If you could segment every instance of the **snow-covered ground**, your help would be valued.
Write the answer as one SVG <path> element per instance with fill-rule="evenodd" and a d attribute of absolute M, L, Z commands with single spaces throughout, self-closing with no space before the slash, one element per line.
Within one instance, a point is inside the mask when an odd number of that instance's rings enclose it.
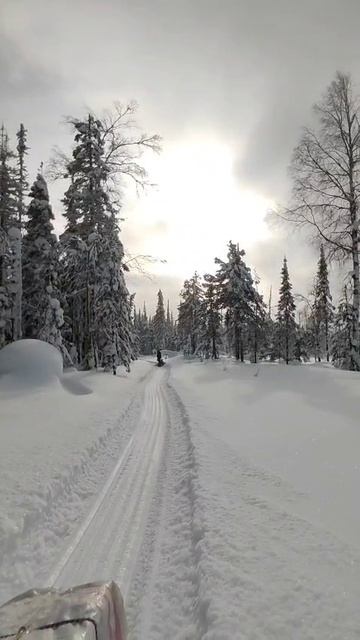
<path fill-rule="evenodd" d="M 56 362 L 52 363 L 47 354 L 36 354 L 38 361 L 22 347 L 23 368 L 15 367 L 12 374 L 7 353 L 1 352 L 4 356 L 0 362 L 0 526 L 1 569 L 0 574 L 0 601 L 29 586 L 45 583 L 63 546 L 90 509 L 95 497 L 108 477 L 134 431 L 134 420 L 140 411 L 146 376 L 152 368 L 149 363 L 142 361 L 135 362 L 131 374 L 119 373 L 117 377 L 103 373 L 69 372 L 60 379 Z"/>
<path fill-rule="evenodd" d="M 196 462 L 196 495 L 202 534 L 199 543 L 202 600 L 208 604 L 204 624 L 206 638 L 355 638 L 360 634 L 360 510 L 358 505 L 360 432 L 358 408 L 360 394 L 359 375 L 316 366 L 238 365 L 223 361 L 216 363 L 185 363 L 173 369 L 172 382 L 179 395 L 179 403 L 190 427 Z"/>
<path fill-rule="evenodd" d="M 160 640 L 169 638 L 219 640 L 234 639 L 359 638 L 360 631 L 360 512 L 358 502 L 360 433 L 358 414 L 360 376 L 323 366 L 238 365 L 226 360 L 205 363 L 185 361 L 180 357 L 167 360 L 167 366 L 160 370 L 144 360 L 135 363 L 131 374 L 111 375 L 70 373 L 45 382 L 9 384 L 8 375 L 0 377 L 0 516 L 0 602 L 33 585 L 59 586 L 111 577 L 119 582 L 125 597 L 131 638 Z"/>

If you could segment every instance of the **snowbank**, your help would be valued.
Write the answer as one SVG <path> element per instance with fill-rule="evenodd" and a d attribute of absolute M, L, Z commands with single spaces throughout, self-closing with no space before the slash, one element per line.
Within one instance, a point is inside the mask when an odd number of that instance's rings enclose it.
<path fill-rule="evenodd" d="M 53 346 L 43 341 L 30 339 L 24 339 L 10 344 L 0 350 L 0 388 L 5 388 L 13 392 L 20 387 L 22 389 L 26 388 L 31 389 L 46 386 L 62 379 L 63 371 L 62 356 L 58 350 Z"/>

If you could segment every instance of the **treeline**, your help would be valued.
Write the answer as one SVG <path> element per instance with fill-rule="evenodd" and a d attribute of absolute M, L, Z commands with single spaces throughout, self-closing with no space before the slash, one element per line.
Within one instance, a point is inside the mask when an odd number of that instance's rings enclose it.
<path fill-rule="evenodd" d="M 119 104 L 99 118 L 90 112 L 84 119 L 69 118 L 68 123 L 75 138 L 70 158 L 58 151 L 50 164 L 52 177 L 66 179 L 67 185 L 62 201 L 65 229 L 58 240 L 53 225 L 54 220 L 46 181 L 41 168 L 29 192 L 26 162 L 28 151 L 26 130 L 22 124 L 18 130 L 16 151 L 12 150 L 5 128 L 1 129 L 0 150 L 0 348 L 21 337 L 42 339 L 56 346 L 64 354 L 64 359 L 86 369 L 100 366 L 108 370 L 124 365 L 127 369 L 138 352 L 138 340 L 134 326 L 133 299 L 126 286 L 125 274 L 128 269 L 123 246 L 120 239 L 118 223 L 124 177 L 132 179 L 138 188 L 147 185 L 147 173 L 138 161 L 145 149 L 159 150 L 159 137 L 139 133 L 133 119 L 136 106 L 132 104 L 123 107 Z"/>
<path fill-rule="evenodd" d="M 160 289 L 158 292 L 156 310 L 154 316 L 148 315 L 145 304 L 142 310 L 135 311 L 134 318 L 134 323 L 138 344 L 139 352 L 144 355 L 152 354 L 158 349 L 167 349 L 176 352 L 179 348 L 179 344 L 177 328 L 177 324 L 174 320 L 173 314 L 170 310 L 169 301 L 167 303 L 167 309 L 165 313 L 163 293 Z"/>
<path fill-rule="evenodd" d="M 256 283 L 244 261 L 244 252 L 230 242 L 227 261 L 216 260 L 219 267 L 215 276 L 207 275 L 202 280 L 196 275 L 184 284 L 179 312 L 179 333 L 183 347 L 187 353 L 199 353 L 216 358 L 221 348 L 232 352 L 237 359 L 248 357 L 256 361 L 260 357 L 285 360 L 313 358 L 331 360 L 336 366 L 353 370 L 360 370 L 360 329 L 359 325 L 360 299 L 359 229 L 360 173 L 360 100 L 353 90 L 351 76 L 338 72 L 321 100 L 314 106 L 314 127 L 305 129 L 293 154 L 291 163 L 292 195 L 289 205 L 273 213 L 285 222 L 306 229 L 312 241 L 321 248 L 318 271 L 313 289 L 299 319 L 295 315 L 296 308 L 286 262 L 284 261 L 276 318 L 266 307 L 256 288 Z M 327 269 L 332 260 L 344 267 L 344 284 L 338 308 L 335 313 L 329 289 Z"/>
<path fill-rule="evenodd" d="M 323 247 L 321 245 L 319 260 L 313 288 L 306 306 L 296 319 L 296 301 L 293 292 L 286 258 L 284 258 L 281 273 L 281 281 L 275 313 L 272 312 L 272 301 L 267 306 L 258 290 L 259 280 L 245 263 L 245 252 L 230 241 L 226 260 L 214 259 L 218 267 L 214 274 L 206 274 L 202 279 L 196 272 L 191 279 L 184 282 L 179 309 L 176 338 L 185 355 L 217 359 L 221 353 L 232 354 L 236 360 L 257 362 L 261 360 L 281 360 L 287 363 L 294 361 L 307 361 L 313 358 L 318 361 L 332 361 L 337 367 L 350 368 L 351 311 L 346 288 L 337 310 L 333 306 L 329 285 L 328 268 Z"/>

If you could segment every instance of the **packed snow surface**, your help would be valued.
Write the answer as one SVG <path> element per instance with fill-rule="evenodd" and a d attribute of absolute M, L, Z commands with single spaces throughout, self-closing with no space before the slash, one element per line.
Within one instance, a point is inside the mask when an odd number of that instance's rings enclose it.
<path fill-rule="evenodd" d="M 10 394 L 0 385 L 0 478 L 2 489 L 0 496 L 0 602 L 32 586 L 68 586 L 76 583 L 113 578 L 119 583 L 125 597 L 131 639 L 231 640 L 235 639 L 356 639 L 360 633 L 360 512 L 358 504 L 360 432 L 358 415 L 360 375 L 323 366 L 243 365 L 224 359 L 217 362 L 188 361 L 172 357 L 161 370 L 145 360 L 135 363 L 131 374 L 73 373 L 64 379 L 89 387 L 91 395 L 68 394 L 66 383 L 35 388 L 24 395 L 19 386 Z"/>

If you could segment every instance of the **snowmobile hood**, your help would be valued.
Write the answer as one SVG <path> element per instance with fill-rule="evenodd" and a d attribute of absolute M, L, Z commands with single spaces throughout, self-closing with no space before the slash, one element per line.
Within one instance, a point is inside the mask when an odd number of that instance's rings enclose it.
<path fill-rule="evenodd" d="M 0 606 L 0 638 L 13 637 L 21 637 L 23 633 L 30 634 L 29 640 L 44 640 L 48 640 L 51 629 L 51 640 L 78 638 L 89 640 L 125 640 L 125 617 L 123 601 L 119 588 L 114 582 L 107 583 L 91 583 L 74 587 L 63 592 L 53 589 L 45 589 L 28 591 Z"/>

